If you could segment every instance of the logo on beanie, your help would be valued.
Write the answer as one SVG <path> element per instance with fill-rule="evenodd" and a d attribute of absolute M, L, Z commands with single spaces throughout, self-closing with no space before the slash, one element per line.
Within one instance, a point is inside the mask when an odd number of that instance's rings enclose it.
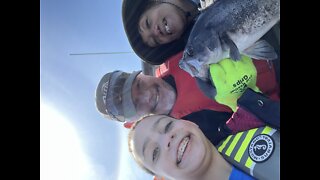
<path fill-rule="evenodd" d="M 266 161 L 272 154 L 274 150 L 274 145 L 275 147 L 274 141 L 271 136 L 265 134 L 261 134 L 252 139 L 251 142 L 250 142 L 248 150 L 249 156 L 254 162 L 259 163 Z"/>
<path fill-rule="evenodd" d="M 102 96 L 102 98 L 105 105 L 106 103 L 106 99 L 108 90 L 108 86 L 109 82 L 108 80 L 107 82 L 103 84 L 101 88 Z"/>

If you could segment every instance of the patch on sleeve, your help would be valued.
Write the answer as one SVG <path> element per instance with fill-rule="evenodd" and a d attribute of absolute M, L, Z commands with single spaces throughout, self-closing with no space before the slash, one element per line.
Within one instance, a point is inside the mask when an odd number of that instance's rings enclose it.
<path fill-rule="evenodd" d="M 260 134 L 251 140 L 248 150 L 249 156 L 253 161 L 257 163 L 261 163 L 269 159 L 274 151 L 275 145 L 273 138 L 271 136 L 264 134 Z"/>

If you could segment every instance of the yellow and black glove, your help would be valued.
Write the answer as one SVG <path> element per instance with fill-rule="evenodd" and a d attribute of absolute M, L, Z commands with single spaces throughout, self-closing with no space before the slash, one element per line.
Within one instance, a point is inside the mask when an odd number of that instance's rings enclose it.
<path fill-rule="evenodd" d="M 235 113 L 237 105 L 237 100 L 249 86 L 252 89 L 257 92 L 261 92 L 256 85 L 256 81 L 257 73 L 256 69 L 252 61 L 252 59 L 246 56 L 242 55 L 242 59 L 238 61 L 233 60 L 228 58 L 222 60 L 217 63 L 210 65 L 210 73 L 211 79 L 215 87 L 216 91 L 216 96 L 214 97 L 216 101 L 220 103 L 229 106 Z"/>

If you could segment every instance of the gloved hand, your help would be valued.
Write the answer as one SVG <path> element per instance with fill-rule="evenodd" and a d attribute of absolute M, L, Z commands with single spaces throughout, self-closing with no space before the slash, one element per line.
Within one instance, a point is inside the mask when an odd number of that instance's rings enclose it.
<path fill-rule="evenodd" d="M 216 97 L 215 95 L 215 100 L 220 103 L 229 106 L 235 113 L 237 105 L 237 100 L 249 86 L 252 89 L 257 92 L 261 92 L 256 85 L 256 81 L 257 73 L 256 69 L 252 61 L 249 57 L 242 55 L 242 59 L 238 61 L 233 60 L 228 58 L 222 60 L 217 63 L 209 65 L 210 75 L 217 92 Z"/>

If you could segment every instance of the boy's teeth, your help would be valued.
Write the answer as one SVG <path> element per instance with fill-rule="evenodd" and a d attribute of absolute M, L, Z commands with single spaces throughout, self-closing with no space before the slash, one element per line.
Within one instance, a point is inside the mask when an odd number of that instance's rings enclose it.
<path fill-rule="evenodd" d="M 156 97 L 156 104 L 158 102 L 159 98 L 159 94 L 157 94 Z"/>
<path fill-rule="evenodd" d="M 189 137 L 185 137 L 180 144 L 178 148 L 178 152 L 177 161 L 178 164 L 181 162 L 183 154 L 184 154 L 185 150 L 190 139 Z"/>
<path fill-rule="evenodd" d="M 170 34 L 171 33 L 170 29 L 166 23 L 165 28 L 166 32 Z"/>

